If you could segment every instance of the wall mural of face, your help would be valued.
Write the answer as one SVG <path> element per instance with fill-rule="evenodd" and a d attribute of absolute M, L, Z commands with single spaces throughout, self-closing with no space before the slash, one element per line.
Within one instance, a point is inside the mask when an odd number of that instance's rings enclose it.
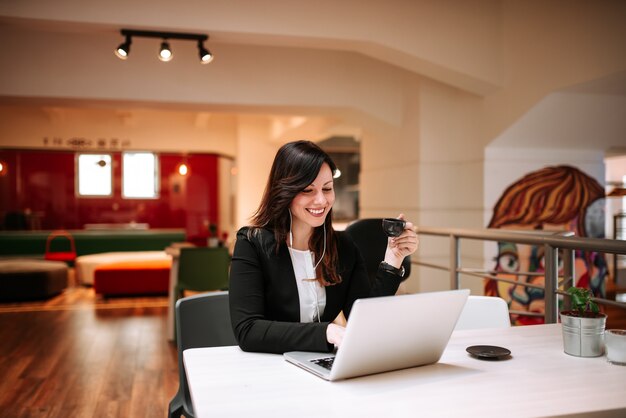
<path fill-rule="evenodd" d="M 604 235 L 604 189 L 594 180 L 574 167 L 561 166 L 546 168 L 529 174 L 507 188 L 496 205 L 489 228 L 524 230 L 574 231 L 578 236 L 600 237 Z M 522 283 L 528 283 L 544 286 L 545 280 L 544 247 L 499 242 L 495 268 L 495 273 L 498 277 Z M 544 290 L 508 283 L 485 279 L 485 295 L 501 297 L 507 301 L 511 310 L 541 314 L 545 313 Z M 591 252 L 576 251 L 574 265 L 575 282 L 577 286 L 590 288 L 595 296 L 604 297 L 606 279 L 608 272 L 606 260 L 603 254 Z M 511 315 L 512 324 L 530 324 L 543 323 L 543 317 L 520 315 Z M 559 274 L 562 275 L 562 255 L 559 254 Z M 514 274 L 519 272 L 528 273 L 520 275 Z"/>
<path fill-rule="evenodd" d="M 503 242 L 499 242 L 495 270 L 497 277 L 510 280 L 544 286 L 545 278 L 544 247 Z M 575 251 L 575 282 L 577 286 L 590 288 L 597 297 L 605 294 L 604 284 L 607 273 L 607 265 L 603 254 L 592 252 Z M 544 290 L 502 282 L 490 281 L 497 286 L 490 287 L 490 295 L 501 297 L 508 301 L 511 310 L 532 312 L 541 314 L 545 313 Z M 512 322 L 516 324 L 534 324 L 543 323 L 543 318 L 520 315 L 511 315 Z M 563 274 L 562 252 L 559 250 L 559 277 Z M 530 274 L 517 276 L 515 273 L 527 272 Z"/>

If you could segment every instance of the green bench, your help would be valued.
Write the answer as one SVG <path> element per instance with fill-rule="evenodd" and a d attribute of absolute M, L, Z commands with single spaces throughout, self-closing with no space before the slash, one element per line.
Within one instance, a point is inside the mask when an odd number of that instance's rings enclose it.
<path fill-rule="evenodd" d="M 185 229 L 150 229 L 146 230 L 68 230 L 74 239 L 77 256 L 107 252 L 134 251 L 154 251 L 163 250 L 174 242 L 183 242 L 186 238 Z M 0 231 L 0 258 L 19 257 L 44 258 L 46 251 L 46 242 L 51 231 Z M 54 238 L 50 244 L 50 252 L 70 251 L 70 241 L 63 238 Z"/>

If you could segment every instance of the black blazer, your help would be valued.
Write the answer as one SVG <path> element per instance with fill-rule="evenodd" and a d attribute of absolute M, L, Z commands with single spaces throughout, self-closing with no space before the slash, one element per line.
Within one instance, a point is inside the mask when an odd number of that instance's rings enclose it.
<path fill-rule="evenodd" d="M 342 278 L 342 283 L 326 287 L 326 306 L 320 322 L 300 323 L 300 311 L 297 285 L 287 245 L 282 243 L 276 255 L 274 233 L 266 229 L 258 229 L 248 238 L 249 227 L 238 230 L 231 266 L 229 292 L 231 319 L 234 333 L 241 350 L 276 353 L 296 350 L 329 352 L 334 348 L 326 340 L 326 327 L 342 312 L 348 319 L 353 303 L 360 298 L 393 295 L 397 290 L 402 278 L 379 268 L 374 284 L 370 283 L 363 258 L 355 245 L 346 234 L 338 231 L 338 271 Z"/>

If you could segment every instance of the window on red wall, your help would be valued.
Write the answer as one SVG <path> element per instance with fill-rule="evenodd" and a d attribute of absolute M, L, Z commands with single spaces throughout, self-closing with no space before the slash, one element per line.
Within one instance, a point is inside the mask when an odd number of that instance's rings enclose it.
<path fill-rule="evenodd" d="M 81 154 L 77 155 L 77 194 L 80 197 L 101 197 L 112 196 L 112 158 L 110 154 Z"/>
<path fill-rule="evenodd" d="M 157 199 L 159 196 L 159 167 L 157 155 L 150 152 L 124 152 L 122 162 L 122 197 L 128 199 Z"/>

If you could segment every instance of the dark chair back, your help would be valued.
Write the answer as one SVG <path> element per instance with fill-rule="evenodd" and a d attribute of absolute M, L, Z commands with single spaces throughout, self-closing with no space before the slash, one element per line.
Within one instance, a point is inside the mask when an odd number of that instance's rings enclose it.
<path fill-rule="evenodd" d="M 387 244 L 387 237 L 384 232 L 382 226 L 382 218 L 370 218 L 366 219 L 360 219 L 353 222 L 346 227 L 345 231 L 352 239 L 360 251 L 365 261 L 367 271 L 371 281 L 374 281 L 379 264 L 383 261 Z M 406 256 L 402 264 L 405 269 L 404 281 L 409 277 L 411 269 L 410 256 Z"/>
<path fill-rule="evenodd" d="M 179 299 L 176 303 L 175 312 L 179 375 L 179 390 L 169 404 L 169 418 L 180 417 L 182 413 L 187 417 L 193 418 L 194 414 L 183 362 L 183 351 L 191 348 L 228 346 L 237 344 L 232 329 L 230 318 L 228 292 L 224 291 L 200 294 Z"/>

